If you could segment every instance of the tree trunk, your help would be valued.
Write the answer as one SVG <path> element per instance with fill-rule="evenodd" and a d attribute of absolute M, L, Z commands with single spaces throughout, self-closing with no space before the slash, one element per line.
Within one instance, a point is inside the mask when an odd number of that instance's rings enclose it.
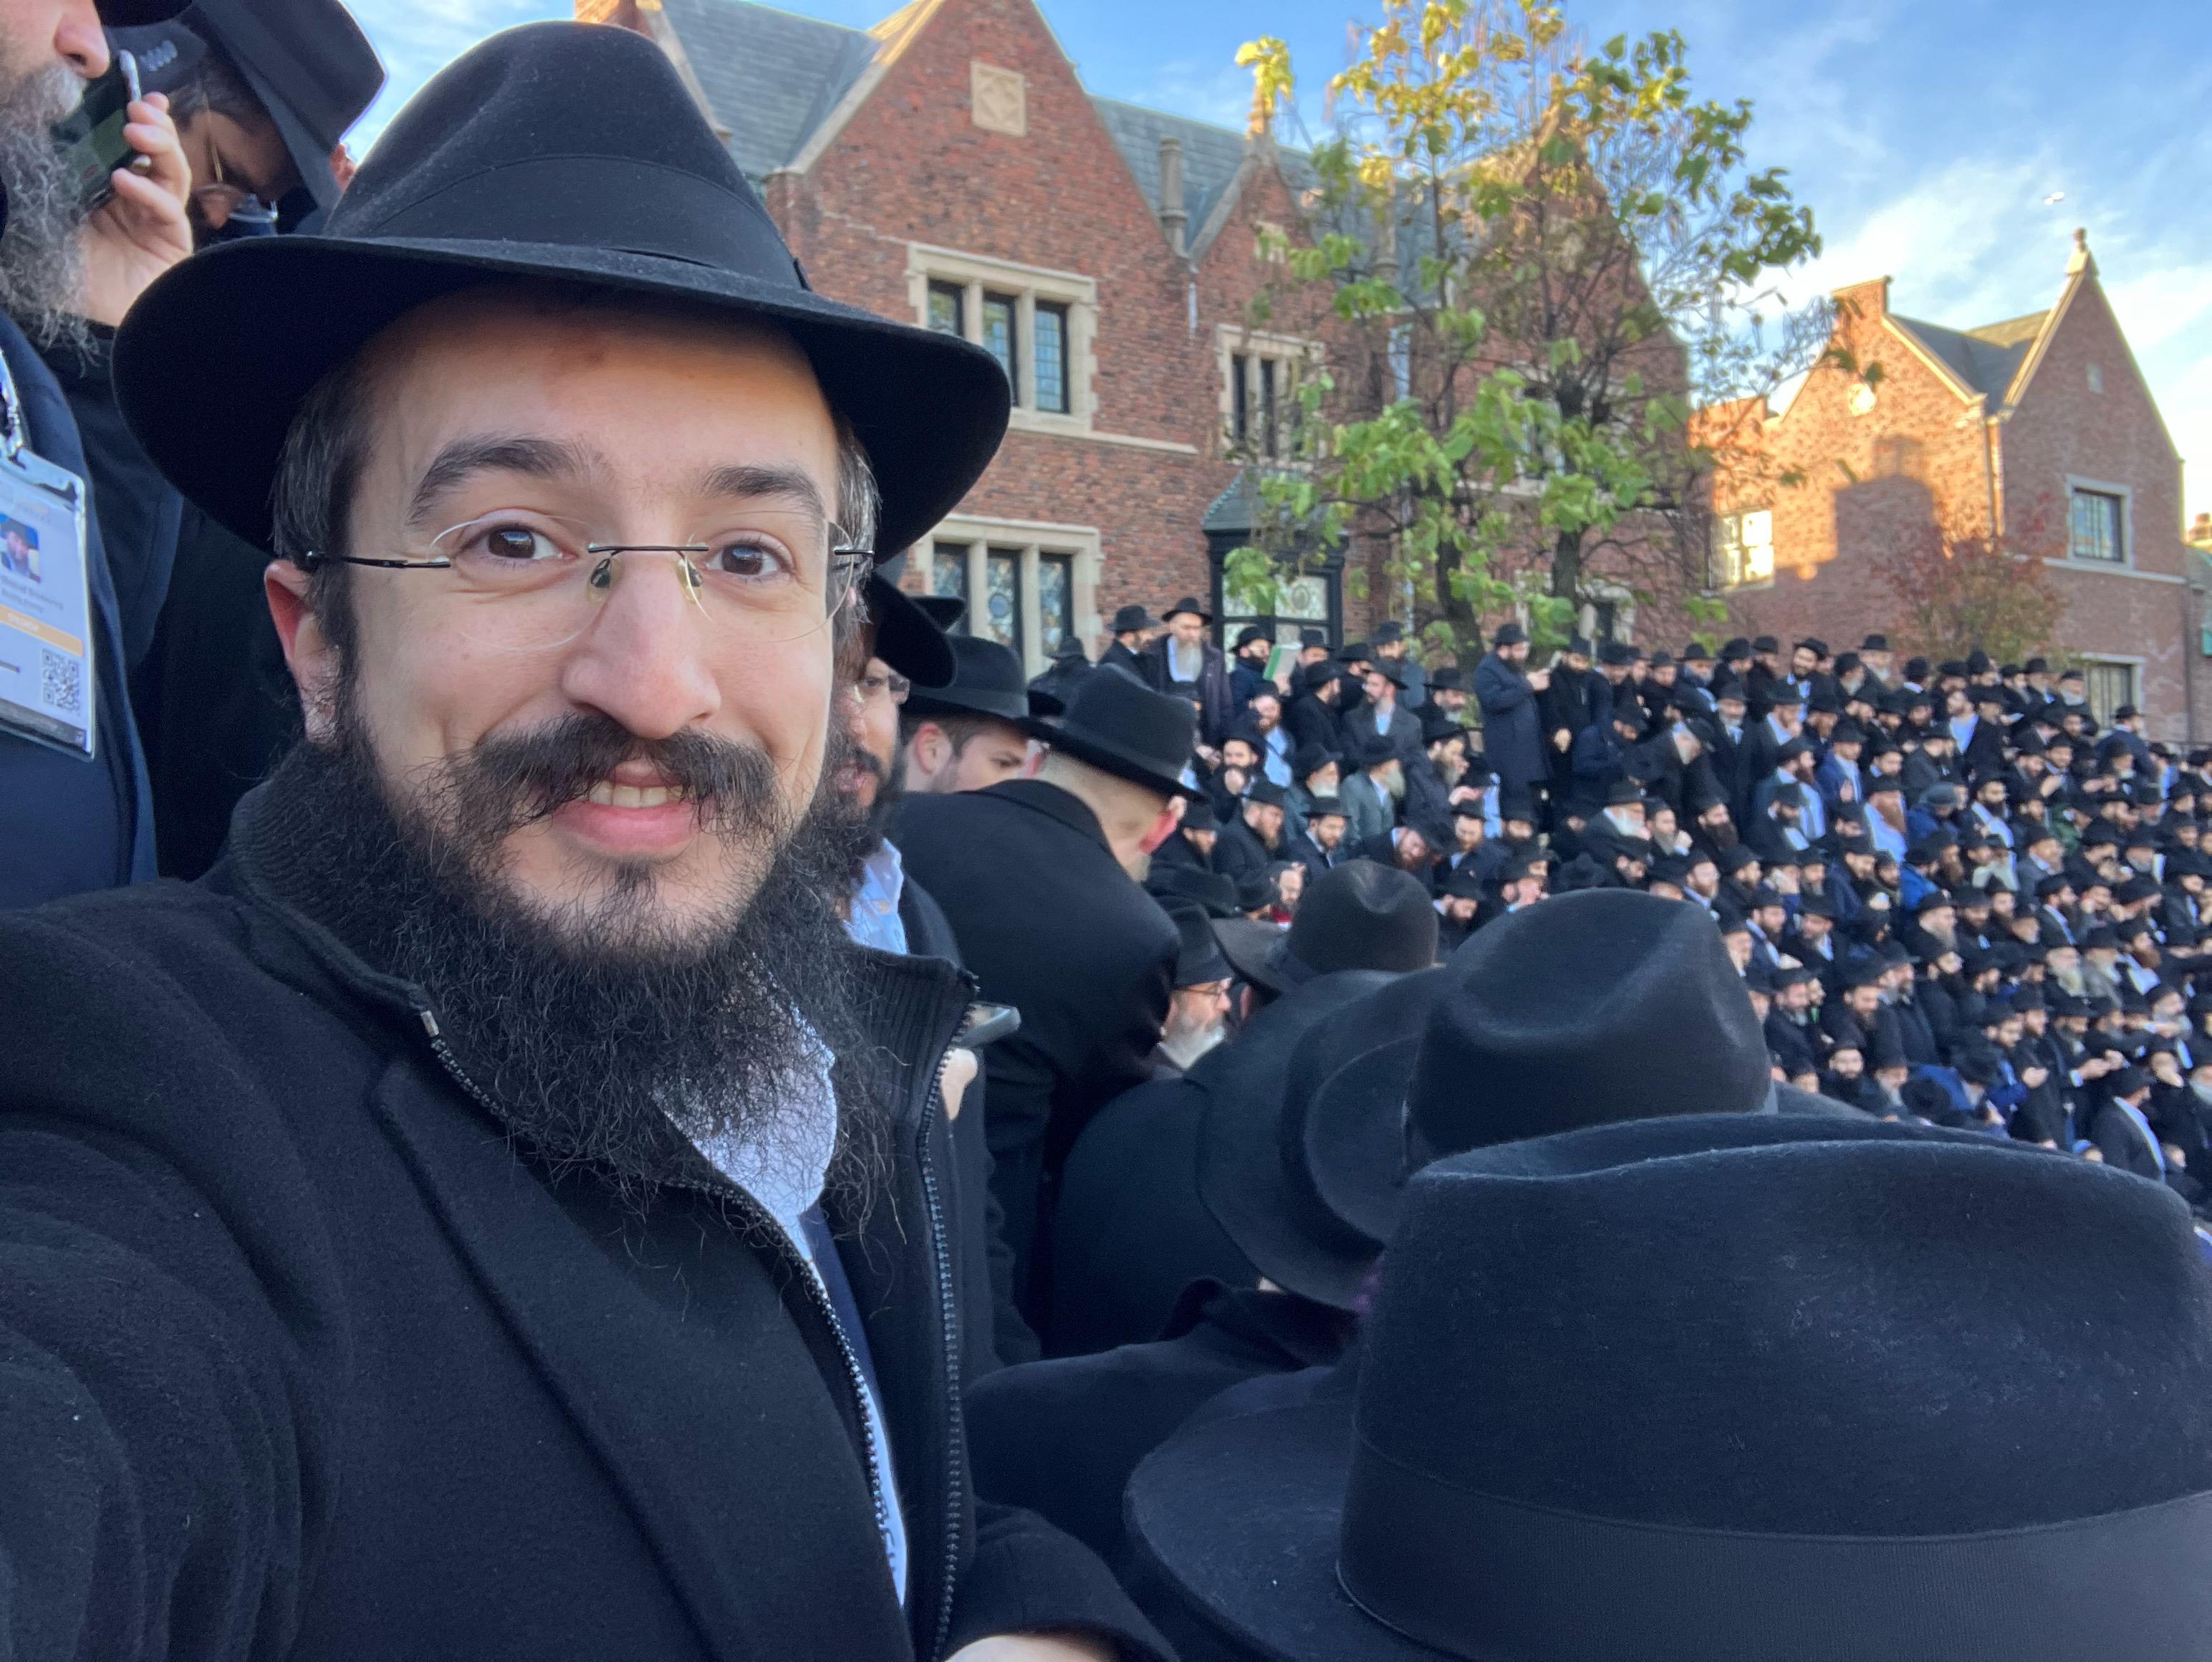
<path fill-rule="evenodd" d="M 1562 530 L 1556 535 L 1551 561 L 1550 594 L 1579 607 L 1583 577 L 1583 553 L 1581 532 Z"/>

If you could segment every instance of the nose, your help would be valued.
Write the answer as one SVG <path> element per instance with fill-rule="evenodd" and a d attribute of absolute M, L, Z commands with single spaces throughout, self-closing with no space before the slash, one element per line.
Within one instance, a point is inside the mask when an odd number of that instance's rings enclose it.
<path fill-rule="evenodd" d="M 88 0 L 70 0 L 58 18 L 52 44 L 56 57 L 67 64 L 82 78 L 89 81 L 107 72 L 112 58 L 95 6 Z"/>
<path fill-rule="evenodd" d="M 574 703 L 604 712 L 642 740 L 661 740 L 717 715 L 721 706 L 720 682 L 715 672 L 719 654 L 732 649 L 735 642 L 718 639 L 707 615 L 694 603 L 675 555 L 630 553 L 617 557 L 613 582 L 562 662 L 562 690 Z"/>

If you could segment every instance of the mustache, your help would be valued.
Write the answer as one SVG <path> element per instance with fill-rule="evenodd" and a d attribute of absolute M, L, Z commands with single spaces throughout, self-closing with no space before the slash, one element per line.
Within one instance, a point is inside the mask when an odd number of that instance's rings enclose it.
<path fill-rule="evenodd" d="M 466 752 L 441 764 L 434 793 L 454 837 L 465 846 L 484 847 L 586 795 L 619 764 L 637 759 L 649 763 L 690 803 L 702 829 L 721 836 L 778 835 L 787 830 L 774 760 L 759 747 L 688 728 L 661 740 L 643 740 L 604 713 L 578 712 L 520 733 L 490 734 Z"/>

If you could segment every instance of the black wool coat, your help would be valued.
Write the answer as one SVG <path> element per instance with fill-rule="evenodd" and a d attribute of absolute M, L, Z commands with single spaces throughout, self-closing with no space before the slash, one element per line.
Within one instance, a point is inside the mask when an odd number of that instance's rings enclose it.
<path fill-rule="evenodd" d="M 1122 1493 L 1137 1464 L 1202 1405 L 1225 1390 L 1257 1376 L 1334 1364 L 1343 1354 L 1350 1321 L 1333 1310 L 1294 1294 L 1230 1288 L 1208 1280 L 1189 1288 L 1160 1341 L 1002 1370 L 969 1391 L 968 1419 L 977 1486 L 984 1496 L 1035 1511 L 1113 1562 L 1121 1543 Z"/>
<path fill-rule="evenodd" d="M 1020 1009 L 1021 1030 L 983 1051 L 988 1090 L 986 1128 L 1020 1306 L 1031 1327 L 1044 1330 L 1048 1288 L 1044 1273 L 1033 1268 L 1049 1227 L 1052 1184 L 1069 1148 L 1093 1114 L 1114 1096 L 1151 1078 L 1150 1059 L 1165 1016 L 1179 941 L 1173 922 L 1117 862 L 1092 810 L 1064 788 L 1035 779 L 1010 781 L 981 792 L 908 798 L 893 835 L 909 870 L 942 906 L 982 997 Z"/>
<path fill-rule="evenodd" d="M 896 1488 L 871 1470 L 849 1351 L 811 1277 L 763 1213 L 671 1131 L 671 1188 L 641 1216 L 584 1168 L 554 1178 L 506 1132 L 495 1098 L 465 1075 L 423 991 L 367 966 L 301 910 L 315 882 L 266 789 L 242 804 L 230 859 L 203 882 L 86 897 L 0 920 L 0 995 L 9 1013 L 11 1067 L 0 1096 L 0 1552 L 16 1657 L 938 1658 L 986 1634 L 1079 1625 L 1160 1653 L 1094 1556 L 1035 1518 L 974 1501 L 963 1448 L 954 1162 L 937 1086 L 939 1062 L 969 999 L 951 965 L 854 949 L 878 1038 L 898 1063 L 890 1170 L 866 1221 L 830 1215 L 880 1381 Z M 896 1494 L 909 1537 L 910 1593 L 902 1611 L 885 1570 L 873 1497 Z"/>

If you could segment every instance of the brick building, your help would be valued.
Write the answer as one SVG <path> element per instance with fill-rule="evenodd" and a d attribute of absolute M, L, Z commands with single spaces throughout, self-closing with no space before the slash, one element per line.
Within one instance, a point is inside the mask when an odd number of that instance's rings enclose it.
<path fill-rule="evenodd" d="M 1239 456 L 1267 451 L 1302 368 L 1325 355 L 1322 326 L 1250 327 L 1249 304 L 1269 276 L 1260 230 L 1294 225 L 1302 158 L 1241 134 L 1087 94 L 1032 0 L 919 0 L 870 30 L 854 30 L 735 0 L 577 0 L 577 15 L 638 29 L 666 52 L 763 198 L 815 285 L 835 298 L 978 340 L 999 356 L 1017 390 L 1012 426 L 998 460 L 957 511 L 913 550 L 908 580 L 969 600 L 969 626 L 1019 648 L 1035 670 L 1070 630 L 1096 655 L 1104 617 L 1131 600 L 1159 608 L 1186 593 L 1221 601 L 1219 554 L 1238 544 Z M 1345 627 L 1341 574 L 1332 567 L 1301 581 L 1275 624 Z"/>
<path fill-rule="evenodd" d="M 1786 409 L 1738 429 L 1738 441 L 1768 465 L 1717 474 L 1714 506 L 1715 581 L 1744 631 L 1819 636 L 1842 648 L 1871 629 L 1899 633 L 1902 609 L 1872 575 L 1878 555 L 1900 537 L 1937 524 L 1974 536 L 2018 535 L 2032 522 L 2049 528 L 2045 564 L 2066 603 L 2059 647 L 2084 667 L 2100 718 L 2122 702 L 2142 706 L 2154 736 L 2179 740 L 2212 733 L 2212 663 L 2205 661 L 2202 584 L 2182 533 L 2181 460 L 2104 294 L 2085 237 L 2077 232 L 2062 293 L 2048 312 L 1964 331 L 1903 317 L 1890 310 L 1888 277 L 1838 290 L 1834 357 L 1813 371 Z M 1786 472 L 1802 475 L 1800 484 L 1753 484 Z"/>

